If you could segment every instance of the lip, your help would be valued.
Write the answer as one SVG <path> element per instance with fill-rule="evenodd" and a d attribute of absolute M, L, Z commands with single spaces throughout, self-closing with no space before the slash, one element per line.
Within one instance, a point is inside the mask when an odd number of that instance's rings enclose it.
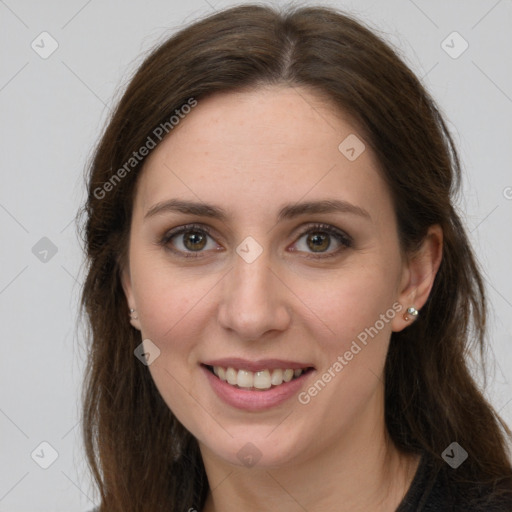
<path fill-rule="evenodd" d="M 315 371 L 310 365 L 311 370 L 288 382 L 267 390 L 249 390 L 237 388 L 221 380 L 215 375 L 203 364 L 199 366 L 216 395 L 225 403 L 237 409 L 241 410 L 254 412 L 267 410 L 278 406 L 298 393 L 300 389 L 304 386 L 306 381 Z M 265 369 L 278 368 L 284 368 L 281 366 L 266 366 Z M 258 361 L 255 371 L 263 369 Z M 226 360 L 222 360 L 222 364 L 215 364 L 215 366 L 223 366 Z M 295 366 L 294 369 L 299 368 L 305 368 L 306 366 Z M 248 370 L 247 366 L 241 367 Z M 290 366 L 285 366 L 285 368 L 290 368 Z M 265 364 L 269 363 L 268 359 Z"/>
<path fill-rule="evenodd" d="M 219 366 L 225 368 L 231 367 L 240 370 L 238 369 L 248 370 L 253 372 L 260 371 L 267 369 L 294 369 L 314 368 L 314 365 L 310 363 L 295 362 L 277 359 L 248 360 L 240 358 L 225 358 L 216 360 L 204 361 L 203 364 L 207 366 Z"/>

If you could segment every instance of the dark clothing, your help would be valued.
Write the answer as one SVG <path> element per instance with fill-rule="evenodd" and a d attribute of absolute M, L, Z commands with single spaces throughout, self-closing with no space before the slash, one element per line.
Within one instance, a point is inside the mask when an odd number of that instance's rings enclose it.
<path fill-rule="evenodd" d="M 450 471 L 458 471 L 447 464 L 435 475 L 433 462 L 428 456 L 423 455 L 411 485 L 404 498 L 395 512 L 512 512 L 512 498 L 497 500 L 499 499 L 486 494 L 484 489 L 472 489 L 474 497 L 476 491 L 479 495 L 478 504 L 474 503 L 475 499 L 468 497 L 470 493 L 463 490 L 458 486 L 450 483 Z"/>

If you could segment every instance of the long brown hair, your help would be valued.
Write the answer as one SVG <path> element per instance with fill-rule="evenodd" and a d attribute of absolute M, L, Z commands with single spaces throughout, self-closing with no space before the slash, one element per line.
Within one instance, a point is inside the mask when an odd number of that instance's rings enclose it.
<path fill-rule="evenodd" d="M 158 393 L 148 370 L 133 354 L 142 337 L 128 322 L 128 308 L 119 275 L 125 263 L 135 185 L 145 159 L 129 160 L 150 138 L 155 141 L 155 128 L 164 125 L 172 137 L 169 118 L 192 99 L 199 102 L 208 95 L 273 84 L 306 87 L 325 98 L 356 120 L 380 163 L 394 202 L 402 250 L 409 253 L 422 241 L 430 225 L 440 224 L 444 232 L 443 259 L 429 298 L 417 320 L 404 331 L 392 334 L 385 369 L 385 418 L 389 434 L 400 451 L 431 454 L 439 472 L 447 467 L 440 454 L 455 440 L 468 452 L 469 458 L 450 476 L 455 485 L 487 484 L 501 494 L 510 490 L 511 465 L 506 440 L 512 433 L 484 397 L 468 369 L 468 356 L 475 349 L 485 359 L 486 303 L 482 276 L 454 204 L 462 175 L 456 148 L 440 112 L 424 87 L 389 45 L 355 19 L 327 7 L 288 8 L 284 13 L 266 6 L 246 5 L 223 10 L 185 28 L 152 51 L 134 75 L 111 117 L 94 154 L 88 176 L 88 198 L 81 212 L 85 219 L 83 230 L 87 267 L 81 306 L 87 317 L 90 343 L 83 392 L 83 433 L 88 461 L 101 496 L 101 511 L 115 512 L 202 509 L 209 487 L 196 440 L 178 421 Z"/>

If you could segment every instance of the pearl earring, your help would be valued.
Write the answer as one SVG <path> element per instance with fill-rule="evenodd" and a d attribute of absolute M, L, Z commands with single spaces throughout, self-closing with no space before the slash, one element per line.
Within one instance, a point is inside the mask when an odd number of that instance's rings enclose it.
<path fill-rule="evenodd" d="M 409 307 L 406 312 L 403 316 L 404 320 L 407 321 L 411 319 L 411 317 L 414 318 L 418 316 L 419 312 L 415 307 Z"/>
<path fill-rule="evenodd" d="M 134 314 L 136 310 L 132 308 L 130 308 L 130 317 L 133 319 L 138 319 L 138 316 L 135 314 Z"/>

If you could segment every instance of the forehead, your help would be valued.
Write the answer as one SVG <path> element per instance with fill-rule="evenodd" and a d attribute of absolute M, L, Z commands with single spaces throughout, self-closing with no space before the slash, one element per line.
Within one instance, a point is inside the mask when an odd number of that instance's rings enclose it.
<path fill-rule="evenodd" d="M 203 100 L 198 100 L 198 104 L 151 153 L 145 162 L 136 197 L 136 208 L 146 211 L 155 203 L 177 197 L 221 205 L 227 210 L 249 215 L 275 213 L 281 204 L 305 199 L 309 201 L 328 198 L 336 198 L 358 204 L 366 209 L 372 209 L 377 217 L 390 208 L 390 197 L 383 181 L 374 155 L 353 122 L 330 103 L 304 88 L 268 87 L 246 92 L 216 94 Z"/>

